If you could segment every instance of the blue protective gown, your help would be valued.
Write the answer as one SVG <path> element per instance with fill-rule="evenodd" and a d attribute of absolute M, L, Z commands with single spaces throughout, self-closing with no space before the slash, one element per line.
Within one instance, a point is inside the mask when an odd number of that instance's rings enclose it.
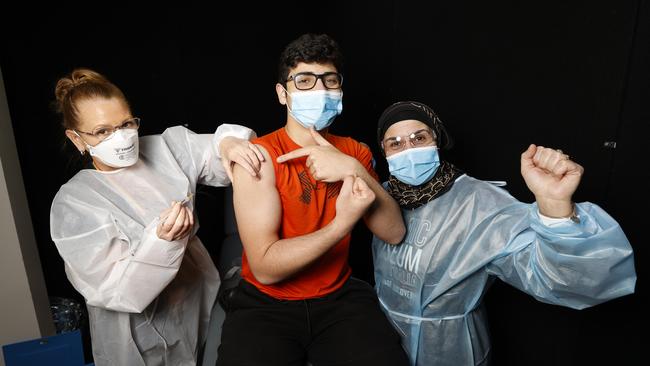
<path fill-rule="evenodd" d="M 491 184 L 464 175 L 459 177 L 449 191 L 417 209 L 402 211 L 408 233 L 402 244 L 395 246 L 386 243 L 375 237 L 372 241 L 376 287 L 382 307 L 401 336 L 412 365 L 428 366 L 433 365 L 486 365 L 489 359 L 490 345 L 485 312 L 481 304 L 485 292 L 494 278 L 498 278 L 543 302 L 581 309 L 634 292 L 636 277 L 631 246 L 618 223 L 599 207 L 589 202 L 576 204 L 580 223 L 564 220 L 550 224 L 542 222 L 536 205 L 519 202 L 506 191 Z"/>

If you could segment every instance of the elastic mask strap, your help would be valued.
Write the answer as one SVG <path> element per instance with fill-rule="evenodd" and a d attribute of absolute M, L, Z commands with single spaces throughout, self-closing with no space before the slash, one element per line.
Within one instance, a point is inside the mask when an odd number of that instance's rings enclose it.
<path fill-rule="evenodd" d="M 284 86 L 281 86 L 285 93 L 285 98 L 288 98 L 290 95 L 290 91 L 289 93 Z M 287 107 L 289 113 L 293 116 L 293 114 L 290 106 L 289 105 L 288 99 L 287 99 L 286 103 L 286 107 Z"/>
<path fill-rule="evenodd" d="M 91 151 L 92 147 L 78 134 L 76 130 L 72 130 L 82 141 L 85 145 L 89 153 L 92 155 Z M 84 154 L 83 152 L 82 154 Z"/>

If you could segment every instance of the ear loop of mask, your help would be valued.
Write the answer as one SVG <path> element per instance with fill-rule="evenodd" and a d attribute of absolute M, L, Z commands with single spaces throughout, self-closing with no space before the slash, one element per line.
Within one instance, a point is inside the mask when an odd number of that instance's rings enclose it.
<path fill-rule="evenodd" d="M 283 90 L 284 96 L 286 99 L 286 104 L 285 104 L 287 108 L 289 113 L 293 115 L 292 112 L 291 107 L 289 105 L 288 96 L 289 98 L 290 94 L 286 89 L 284 86 L 281 86 Z"/>
<path fill-rule="evenodd" d="M 88 150 L 90 149 L 90 145 L 76 132 L 78 131 L 72 130 L 79 138 L 84 144 Z M 82 156 L 85 155 L 86 151 L 86 149 L 82 150 L 80 152 Z"/>

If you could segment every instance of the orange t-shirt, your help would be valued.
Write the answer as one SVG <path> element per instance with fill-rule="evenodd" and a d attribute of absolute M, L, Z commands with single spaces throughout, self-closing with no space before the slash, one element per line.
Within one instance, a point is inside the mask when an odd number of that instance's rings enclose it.
<path fill-rule="evenodd" d="M 329 223 L 336 215 L 336 202 L 342 182 L 328 183 L 315 181 L 306 168 L 306 157 L 294 159 L 284 163 L 276 163 L 276 157 L 300 148 L 288 135 L 284 127 L 271 133 L 256 139 L 253 142 L 262 146 L 267 150 L 274 165 L 276 184 L 282 207 L 282 217 L 279 235 L 281 239 L 295 237 L 315 232 Z M 251 271 L 244 251 L 242 259 L 242 277 L 263 292 L 277 299 L 294 300 L 321 297 L 330 293 L 341 287 L 352 273 L 348 263 L 350 236 L 349 232 L 345 237 L 312 264 L 284 281 L 271 285 L 264 285 L 258 282 Z M 348 137 L 341 137 L 328 134 L 326 139 L 340 151 L 355 158 L 377 179 L 377 176 L 372 167 L 372 154 L 368 147 Z"/>

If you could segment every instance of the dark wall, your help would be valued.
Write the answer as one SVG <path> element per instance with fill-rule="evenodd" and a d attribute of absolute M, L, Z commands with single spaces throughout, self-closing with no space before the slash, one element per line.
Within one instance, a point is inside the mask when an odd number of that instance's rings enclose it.
<path fill-rule="evenodd" d="M 282 126 L 285 114 L 275 97 L 276 64 L 280 51 L 290 41 L 305 32 L 327 32 L 339 41 L 346 57 L 344 111 L 332 128 L 334 133 L 351 135 L 373 147 L 381 176 L 386 178 L 386 166 L 379 156 L 375 140 L 375 121 L 383 109 L 396 100 L 410 99 L 422 101 L 434 107 L 457 142 L 454 149 L 443 156 L 480 180 L 507 180 L 509 192 L 526 203 L 533 200 L 519 174 L 519 154 L 531 143 L 560 148 L 585 167 L 584 179 L 574 199 L 599 204 L 619 220 L 634 246 L 639 279 L 636 294 L 581 311 L 544 304 L 498 282 L 487 296 L 496 365 L 554 365 L 635 364 L 641 357 L 641 339 L 632 335 L 640 330 L 641 304 L 645 289 L 643 261 L 647 258 L 642 229 L 646 219 L 648 171 L 643 164 L 649 155 L 644 147 L 649 119 L 650 11 L 647 1 L 579 1 L 548 3 L 465 1 L 428 2 L 385 0 L 358 2 L 330 2 L 312 5 L 275 2 L 276 9 L 261 11 L 249 3 L 222 5 L 140 9 L 108 6 L 100 11 L 63 6 L 49 9 L 0 10 L 0 60 L 34 226 L 50 296 L 79 297 L 66 280 L 62 262 L 49 236 L 49 208 L 56 190 L 76 171 L 62 145 L 64 141 L 58 118 L 49 108 L 56 80 L 75 67 L 86 66 L 103 73 L 123 89 L 136 115 L 143 119 L 141 134 L 159 133 L 171 125 L 184 124 L 198 133 L 211 133 L 221 122 L 242 123 L 263 134 Z M 223 189 L 203 188 L 196 199 L 202 226 L 199 234 L 215 256 L 221 236 Z M 368 231 L 358 227 L 350 259 L 356 276 L 372 281 Z M 605 141 L 617 141 L 616 149 L 604 148 Z"/>

